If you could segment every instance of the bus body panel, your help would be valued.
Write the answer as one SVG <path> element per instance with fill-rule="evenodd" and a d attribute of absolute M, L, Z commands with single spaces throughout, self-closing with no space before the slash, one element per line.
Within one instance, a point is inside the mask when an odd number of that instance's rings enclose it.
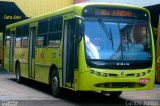
<path fill-rule="evenodd" d="M 8 72 L 9 70 L 9 53 L 10 49 L 8 48 L 3 48 L 5 49 L 4 52 L 4 67 Z"/>
<path fill-rule="evenodd" d="M 86 91 L 84 90 L 93 91 L 91 90 L 96 91 L 129 91 L 146 90 L 150 90 L 154 88 L 154 78 L 152 76 L 156 75 L 154 74 L 156 73 L 152 72 L 147 75 L 140 77 L 133 77 L 135 76 L 129 77 L 109 77 L 97 76 L 96 73 L 92 74 L 91 75 L 88 69 L 86 72 L 80 73 L 79 90 L 81 90 Z M 149 83 L 141 83 L 145 85 L 138 85 L 141 84 L 140 81 L 141 77 L 143 80 L 143 78 L 147 78 L 149 79 Z M 88 76 L 89 77 L 84 77 L 84 76 Z M 109 73 L 108 70 L 107 73 Z M 113 73 L 112 70 L 111 73 Z M 131 70 L 126 70 L 129 71 Z M 126 72 L 125 70 L 124 73 Z M 119 71 L 118 69 L 117 71 Z"/>
<path fill-rule="evenodd" d="M 59 57 L 59 52 L 58 48 L 57 50 L 54 50 L 54 48 L 50 48 L 44 47 L 46 48 L 36 48 L 36 52 L 35 63 L 35 68 L 36 72 L 35 76 L 36 74 L 35 80 L 44 82 L 48 84 L 49 82 L 49 77 L 48 79 L 49 74 L 49 70 L 50 70 L 52 64 L 55 64 L 57 66 L 58 70 L 60 70 L 62 66 L 60 65 L 62 65 L 60 61 L 61 57 Z"/>
<path fill-rule="evenodd" d="M 4 46 L 5 44 L 4 49 L 4 67 L 6 67 L 7 71 L 11 73 L 14 73 L 14 42 L 15 30 L 16 32 L 15 28 L 11 28 L 9 31 L 9 35 L 5 38 L 6 43 L 5 41 Z"/>
<path fill-rule="evenodd" d="M 13 66 L 17 66 L 16 65 L 17 60 L 20 64 L 21 75 L 26 78 L 28 78 L 28 73 L 29 75 L 28 70 L 28 49 L 26 48 L 15 48 L 15 54 L 14 63 L 15 65 Z M 13 68 L 15 69 L 15 67 Z M 15 72 L 15 70 L 13 71 Z"/>

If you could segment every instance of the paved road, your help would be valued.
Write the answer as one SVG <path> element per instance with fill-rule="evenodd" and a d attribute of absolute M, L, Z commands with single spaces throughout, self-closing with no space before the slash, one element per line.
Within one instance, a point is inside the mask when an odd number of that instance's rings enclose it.
<path fill-rule="evenodd" d="M 100 93 L 88 92 L 84 93 L 84 92 L 79 93 L 75 93 L 71 91 L 65 91 L 65 95 L 61 98 L 54 98 L 51 94 L 51 92 L 48 85 L 40 83 L 30 80 L 26 80 L 21 84 L 16 83 L 15 79 L 15 75 L 13 75 L 9 74 L 1 69 L 0 70 L 0 106 L 83 106 L 108 106 L 112 105 L 118 106 L 122 105 L 123 106 L 133 106 L 131 105 L 140 106 L 145 106 L 156 105 L 156 106 L 160 105 L 160 84 L 155 84 L 155 86 L 154 90 L 147 91 L 127 92 L 123 92 L 121 96 L 117 98 L 110 98 L 110 97 L 99 94 Z"/>

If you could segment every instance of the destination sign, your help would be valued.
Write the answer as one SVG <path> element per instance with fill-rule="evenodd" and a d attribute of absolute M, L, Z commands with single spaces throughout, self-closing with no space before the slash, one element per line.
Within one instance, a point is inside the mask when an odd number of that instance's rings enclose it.
<path fill-rule="evenodd" d="M 103 17 L 119 17 L 124 18 L 122 17 L 129 18 L 135 18 L 144 19 L 148 19 L 148 13 L 145 11 L 140 9 L 126 8 L 121 8 L 115 7 L 117 8 L 109 7 L 88 7 L 84 9 L 83 12 L 83 16 L 86 17 L 100 16 Z"/>
<path fill-rule="evenodd" d="M 131 17 L 132 15 L 132 11 L 128 10 L 111 10 L 113 11 L 104 9 L 98 9 L 100 10 L 95 10 L 95 15 L 99 15 L 108 16 L 122 16 L 123 18 L 123 16 L 127 17 Z"/>

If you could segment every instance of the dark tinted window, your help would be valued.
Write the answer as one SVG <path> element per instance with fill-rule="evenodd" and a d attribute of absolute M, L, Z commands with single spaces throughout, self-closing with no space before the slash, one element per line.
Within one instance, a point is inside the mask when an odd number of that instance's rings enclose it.
<path fill-rule="evenodd" d="M 50 19 L 49 27 L 49 31 L 48 44 L 49 42 L 48 46 L 53 47 L 57 47 L 61 44 L 60 43 L 62 32 L 62 28 L 63 20 L 62 16 L 58 16 L 60 17 L 54 17 Z"/>
<path fill-rule="evenodd" d="M 44 19 L 46 20 L 40 20 L 38 24 L 38 28 L 37 41 L 36 42 L 37 46 L 47 46 L 47 42 L 48 28 L 48 19 Z"/>
<path fill-rule="evenodd" d="M 29 33 L 29 25 L 24 25 L 23 28 L 22 41 L 22 47 L 28 47 L 28 43 Z"/>
<path fill-rule="evenodd" d="M 29 35 L 29 25 L 24 25 L 23 28 L 23 35 Z"/>
<path fill-rule="evenodd" d="M 47 33 L 48 31 L 48 20 L 43 20 L 45 21 L 40 21 L 38 24 L 38 34 Z"/>
<path fill-rule="evenodd" d="M 37 45 L 38 46 L 47 46 L 47 34 L 40 34 L 42 35 L 37 35 L 37 43 L 36 41 Z"/>
<path fill-rule="evenodd" d="M 20 47 L 21 46 L 22 34 L 22 27 L 17 27 L 16 30 L 16 38 L 15 45 L 16 47 Z"/>
<path fill-rule="evenodd" d="M 60 43 L 61 37 L 61 33 L 50 33 L 49 36 L 49 46 L 56 47 L 58 47 Z"/>
<path fill-rule="evenodd" d="M 50 21 L 50 32 L 52 32 L 57 31 L 62 29 L 62 17 L 55 17 L 57 18 L 52 18 Z"/>
<path fill-rule="evenodd" d="M 8 28 L 6 31 L 5 44 L 5 45 L 8 49 L 10 46 L 10 30 Z"/>

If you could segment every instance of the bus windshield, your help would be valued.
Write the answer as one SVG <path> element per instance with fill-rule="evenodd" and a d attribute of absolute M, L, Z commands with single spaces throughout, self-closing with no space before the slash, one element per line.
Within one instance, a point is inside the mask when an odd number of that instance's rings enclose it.
<path fill-rule="evenodd" d="M 84 23 L 85 25 L 85 49 L 86 59 L 89 60 L 93 60 L 114 61 L 123 61 L 128 62 L 127 64 L 129 65 L 131 61 L 151 61 L 151 40 L 149 26 L 148 22 L 139 20 L 123 21 L 114 21 L 102 19 L 85 19 Z M 116 65 L 118 64 L 117 62 Z"/>

